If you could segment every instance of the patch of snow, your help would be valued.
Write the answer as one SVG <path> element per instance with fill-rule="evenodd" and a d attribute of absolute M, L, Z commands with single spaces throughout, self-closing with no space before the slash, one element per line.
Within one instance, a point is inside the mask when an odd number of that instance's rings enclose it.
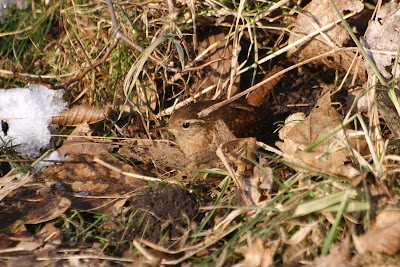
<path fill-rule="evenodd" d="M 44 86 L 33 84 L 26 87 L 28 88 L 0 89 L 0 119 L 2 122 L 0 125 L 0 138 L 5 142 L 10 142 L 12 146 L 18 145 L 15 150 L 23 156 L 27 156 L 36 157 L 40 155 L 40 149 L 48 147 L 51 138 L 50 134 L 49 125 L 53 116 L 58 114 L 63 110 L 67 108 L 67 104 L 62 97 L 65 91 L 61 90 L 51 90 Z M 8 129 L 2 129 L 1 124 L 8 124 Z"/>

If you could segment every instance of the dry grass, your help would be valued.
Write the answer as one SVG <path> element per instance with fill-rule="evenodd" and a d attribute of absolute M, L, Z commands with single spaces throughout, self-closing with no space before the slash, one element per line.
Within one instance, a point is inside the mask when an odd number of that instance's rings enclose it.
<path fill-rule="evenodd" d="M 25 10 L 19 10 L 4 23 L 0 35 L 0 88 L 22 87 L 27 83 L 44 83 L 54 88 L 64 88 L 70 105 L 81 103 L 112 107 L 118 115 L 117 119 L 100 131 L 103 136 L 121 136 L 133 129 L 135 138 L 152 138 L 150 128 L 163 123 L 164 116 L 182 103 L 198 99 L 212 98 L 227 99 L 234 82 L 226 82 L 226 89 L 198 86 L 208 74 L 197 48 L 208 33 L 223 30 L 228 37 L 220 42 L 232 45 L 231 67 L 238 63 L 239 67 L 233 75 L 246 75 L 245 89 L 257 84 L 273 65 L 281 60 L 286 62 L 285 54 L 293 45 L 287 43 L 288 26 L 301 8 L 290 1 L 221 2 L 212 0 L 200 1 L 166 1 L 152 0 L 140 2 L 122 1 L 114 4 L 115 22 L 105 1 L 50 1 L 48 5 L 36 1 Z M 119 229 L 127 229 L 131 218 L 122 220 L 86 211 L 70 211 L 57 224 L 64 232 L 65 239 L 75 241 L 82 250 L 94 244 L 111 257 L 102 259 L 120 262 L 145 261 L 154 265 L 161 263 L 171 265 L 182 263 L 212 265 L 262 266 L 242 259 L 265 257 L 261 261 L 277 265 L 297 263 L 310 264 L 318 257 L 327 255 L 334 245 L 343 245 L 348 237 L 369 231 L 376 212 L 387 207 L 398 209 L 398 144 L 379 115 L 379 110 L 375 109 L 365 117 L 347 112 L 346 124 L 358 126 L 366 134 L 369 152 L 367 156 L 354 151 L 351 161 L 361 173 L 359 181 L 349 181 L 326 172 L 283 159 L 275 148 L 266 147 L 259 157 L 267 161 L 273 172 L 273 187 L 263 192 L 263 200 L 256 205 L 246 206 L 236 203 L 234 185 L 226 170 L 181 170 L 192 174 L 193 179 L 183 185 L 200 198 L 202 219 L 188 227 L 186 235 L 175 248 L 164 247 L 163 241 L 156 245 L 140 238 L 133 240 L 118 240 L 101 227 L 110 221 Z M 303 74 L 311 79 L 323 80 L 300 66 L 327 55 L 321 55 L 290 67 L 298 71 L 293 75 L 300 79 Z M 376 102 L 378 80 L 369 80 L 367 96 L 370 103 Z M 205 173 L 209 176 L 218 174 L 221 180 L 202 187 L 196 184 Z M 174 177 L 180 170 L 165 171 L 157 165 L 153 174 L 159 177 Z M 21 162 L 2 168 L 26 170 L 25 162 Z M 3 155 L 11 158 L 12 152 L 4 148 Z M 373 198 L 385 197 L 385 204 L 379 203 Z M 372 264 L 373 259 L 352 259 Z M 341 88 L 347 76 L 340 75 Z M 385 86 L 395 89 L 394 81 Z M 347 253 L 358 254 L 354 248 Z M 87 214 L 91 215 L 91 220 L 85 220 Z M 394 256 L 387 261 L 397 260 Z"/>

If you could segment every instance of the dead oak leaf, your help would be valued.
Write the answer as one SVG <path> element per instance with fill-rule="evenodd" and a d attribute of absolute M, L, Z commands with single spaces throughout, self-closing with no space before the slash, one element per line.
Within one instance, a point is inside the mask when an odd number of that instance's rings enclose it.
<path fill-rule="evenodd" d="M 339 18 L 334 8 L 329 0 L 314 0 L 304 7 L 294 23 L 289 26 L 290 32 L 289 43 L 292 44 L 307 35 L 313 33 L 327 25 L 336 22 Z M 288 51 L 288 55 L 300 62 L 305 60 L 325 53 L 337 48 L 345 47 L 350 37 L 345 27 L 340 22 L 323 33 L 318 35 L 305 43 L 298 44 Z M 351 51 L 341 51 L 319 59 L 317 63 L 323 64 L 333 69 L 340 69 L 346 72 L 352 66 L 352 62 L 356 54 Z M 342 14 L 346 12 L 358 12 L 362 11 L 364 7 L 362 2 L 358 0 L 334 0 L 335 4 Z M 362 65 L 358 70 L 357 74 L 360 79 L 364 81 L 366 80 L 365 70 Z"/>
<path fill-rule="evenodd" d="M 295 165 L 303 166 L 302 168 L 294 167 L 302 171 L 317 171 L 344 178 L 353 179 L 360 175 L 359 171 L 349 164 L 351 155 L 348 151 L 349 146 L 349 139 L 346 133 L 347 130 L 342 127 L 341 117 L 331 105 L 329 90 L 325 90 L 310 114 L 302 121 L 300 115 L 289 117 L 287 121 L 289 129 L 285 126 L 280 130 L 279 135 L 284 142 L 277 142 L 276 144 L 284 153 L 284 158 Z"/>

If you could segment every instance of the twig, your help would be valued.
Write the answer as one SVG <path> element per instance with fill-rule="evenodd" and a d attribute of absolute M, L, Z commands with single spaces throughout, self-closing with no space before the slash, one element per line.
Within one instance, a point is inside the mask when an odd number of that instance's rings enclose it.
<path fill-rule="evenodd" d="M 232 58 L 232 55 L 228 55 L 230 56 L 226 56 L 216 59 L 212 60 L 208 62 L 196 67 L 192 67 L 186 68 L 181 71 L 182 73 L 192 71 L 198 70 L 206 67 L 216 62 L 222 61 L 224 60 L 228 60 Z"/>
<path fill-rule="evenodd" d="M 176 182 L 170 182 L 162 180 L 157 178 L 141 175 L 139 174 L 126 172 L 111 165 L 112 164 L 107 163 L 100 159 L 96 157 L 92 160 L 95 162 L 101 165 L 106 168 L 116 172 L 120 174 L 128 176 L 134 178 L 142 180 L 154 182 L 164 183 L 179 184 Z"/>

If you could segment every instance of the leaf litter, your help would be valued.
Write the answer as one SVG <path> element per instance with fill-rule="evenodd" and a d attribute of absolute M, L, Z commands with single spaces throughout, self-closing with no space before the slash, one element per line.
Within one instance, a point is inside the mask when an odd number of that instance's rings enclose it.
<path fill-rule="evenodd" d="M 0 203 L 2 224 L 1 244 L 2 262 L 9 264 L 59 264 L 63 261 L 72 265 L 105 263 L 166 265 L 207 263 L 241 266 L 268 266 L 305 263 L 317 266 L 348 266 L 373 264 L 368 253 L 394 256 L 386 262 L 395 262 L 399 248 L 398 227 L 398 183 L 396 177 L 398 170 L 391 168 L 397 162 L 394 136 L 382 135 L 389 140 L 381 155 L 370 133 L 380 127 L 371 123 L 369 129 L 363 126 L 363 119 L 372 116 L 371 103 L 383 107 L 379 111 L 392 134 L 396 137 L 396 108 L 383 98 L 367 99 L 367 109 L 356 111 L 349 109 L 347 116 L 338 104 L 342 95 L 337 92 L 329 75 L 314 80 L 313 66 L 287 74 L 275 87 L 271 98 L 266 98 L 265 111 L 274 106 L 273 120 L 285 120 L 276 143 L 265 137 L 264 144 L 253 139 L 229 139 L 219 147 L 217 155 L 210 150 L 203 165 L 197 165 L 183 155 L 170 136 L 164 135 L 165 140 L 151 140 L 159 137 L 149 129 L 162 122 L 156 115 L 196 99 L 227 98 L 265 78 L 265 72 L 277 73 L 285 69 L 280 67 L 274 70 L 257 57 L 273 58 L 274 52 L 264 52 L 265 47 L 271 46 L 291 52 L 278 58 L 282 65 L 303 64 L 314 55 L 321 56 L 311 61 L 328 69 L 347 71 L 340 88 L 351 88 L 355 83 L 366 91 L 364 65 L 357 62 L 355 49 L 349 49 L 349 34 L 339 21 L 330 1 L 312 1 L 305 7 L 287 7 L 291 14 L 300 13 L 290 27 L 289 41 L 278 37 L 276 29 L 268 30 L 270 11 L 251 10 L 250 6 L 242 10 L 241 22 L 232 17 L 227 4 L 214 14 L 215 3 L 168 3 L 114 3 L 122 9 L 112 26 L 121 40 L 111 44 L 102 59 L 93 56 L 101 45 L 108 44 L 109 28 L 81 27 L 99 19 L 109 21 L 115 13 L 108 14 L 104 4 L 97 12 L 75 5 L 57 15 L 74 14 L 75 22 L 66 19 L 64 23 L 74 28 L 74 34 L 64 27 L 59 49 L 65 52 L 70 44 L 77 58 L 57 55 L 54 59 L 60 63 L 60 68 L 83 71 L 76 78 L 62 81 L 57 79 L 70 76 L 49 75 L 42 69 L 45 82 L 65 85 L 71 103 L 100 101 L 103 106 L 113 106 L 117 119 L 108 109 L 76 104 L 52 122 L 76 129 L 67 132 L 62 144 L 55 144 L 56 152 L 66 158 L 42 160 L 57 163 L 25 176 L 11 173 L 2 178 Z M 115 61 L 114 49 L 119 49 L 125 35 L 147 49 L 127 48 L 134 62 L 123 66 Z M 334 1 L 342 13 L 359 12 L 364 8 L 361 1 Z M 394 11 L 384 18 L 388 5 L 377 11 L 378 22 L 386 28 L 396 15 Z M 187 23 L 205 6 L 212 9 L 200 21 L 208 26 Z M 332 28 L 304 43 L 300 38 L 332 23 Z M 221 41 L 208 52 L 199 68 L 194 52 L 203 53 L 215 41 Z M 142 11 L 133 24 L 125 23 L 123 16 L 135 17 L 132 6 Z M 393 46 L 382 48 L 366 35 L 369 47 L 375 49 L 398 50 Z M 388 56 L 382 61 L 374 54 L 378 68 L 391 67 Z M 226 29 L 208 30 L 222 25 L 236 27 L 232 36 Z M 249 14 L 260 20 L 255 23 L 261 30 L 250 27 Z M 25 76 L 17 63 L 14 72 L 30 79 L 41 76 Z M 187 6 L 192 15 L 175 16 Z M 240 69 L 258 66 L 251 71 L 236 76 Z M 30 166 L 22 160 L 18 168 L 26 171 Z M 288 104 L 295 105 L 288 114 L 280 111 L 288 110 Z M 126 50 L 118 50 L 118 56 L 124 57 Z M 61 250 L 66 246 L 71 247 L 76 252 Z M 50 74 L 59 72 L 52 71 L 50 63 L 46 67 Z M 90 38 L 95 32 L 98 38 L 94 43 Z M 175 32 L 176 36 L 162 35 L 170 31 Z M 89 10 L 90 18 L 80 15 Z M 245 52 L 231 57 L 241 48 Z M 272 135 L 271 127 L 263 135 Z M 193 48 L 199 36 L 199 46 Z M 288 21 L 281 19 L 281 23 L 289 25 Z M 87 62 L 84 70 L 80 62 Z M 348 74 L 353 79 L 349 86 Z M 294 94 L 298 99 L 290 102 Z"/>

